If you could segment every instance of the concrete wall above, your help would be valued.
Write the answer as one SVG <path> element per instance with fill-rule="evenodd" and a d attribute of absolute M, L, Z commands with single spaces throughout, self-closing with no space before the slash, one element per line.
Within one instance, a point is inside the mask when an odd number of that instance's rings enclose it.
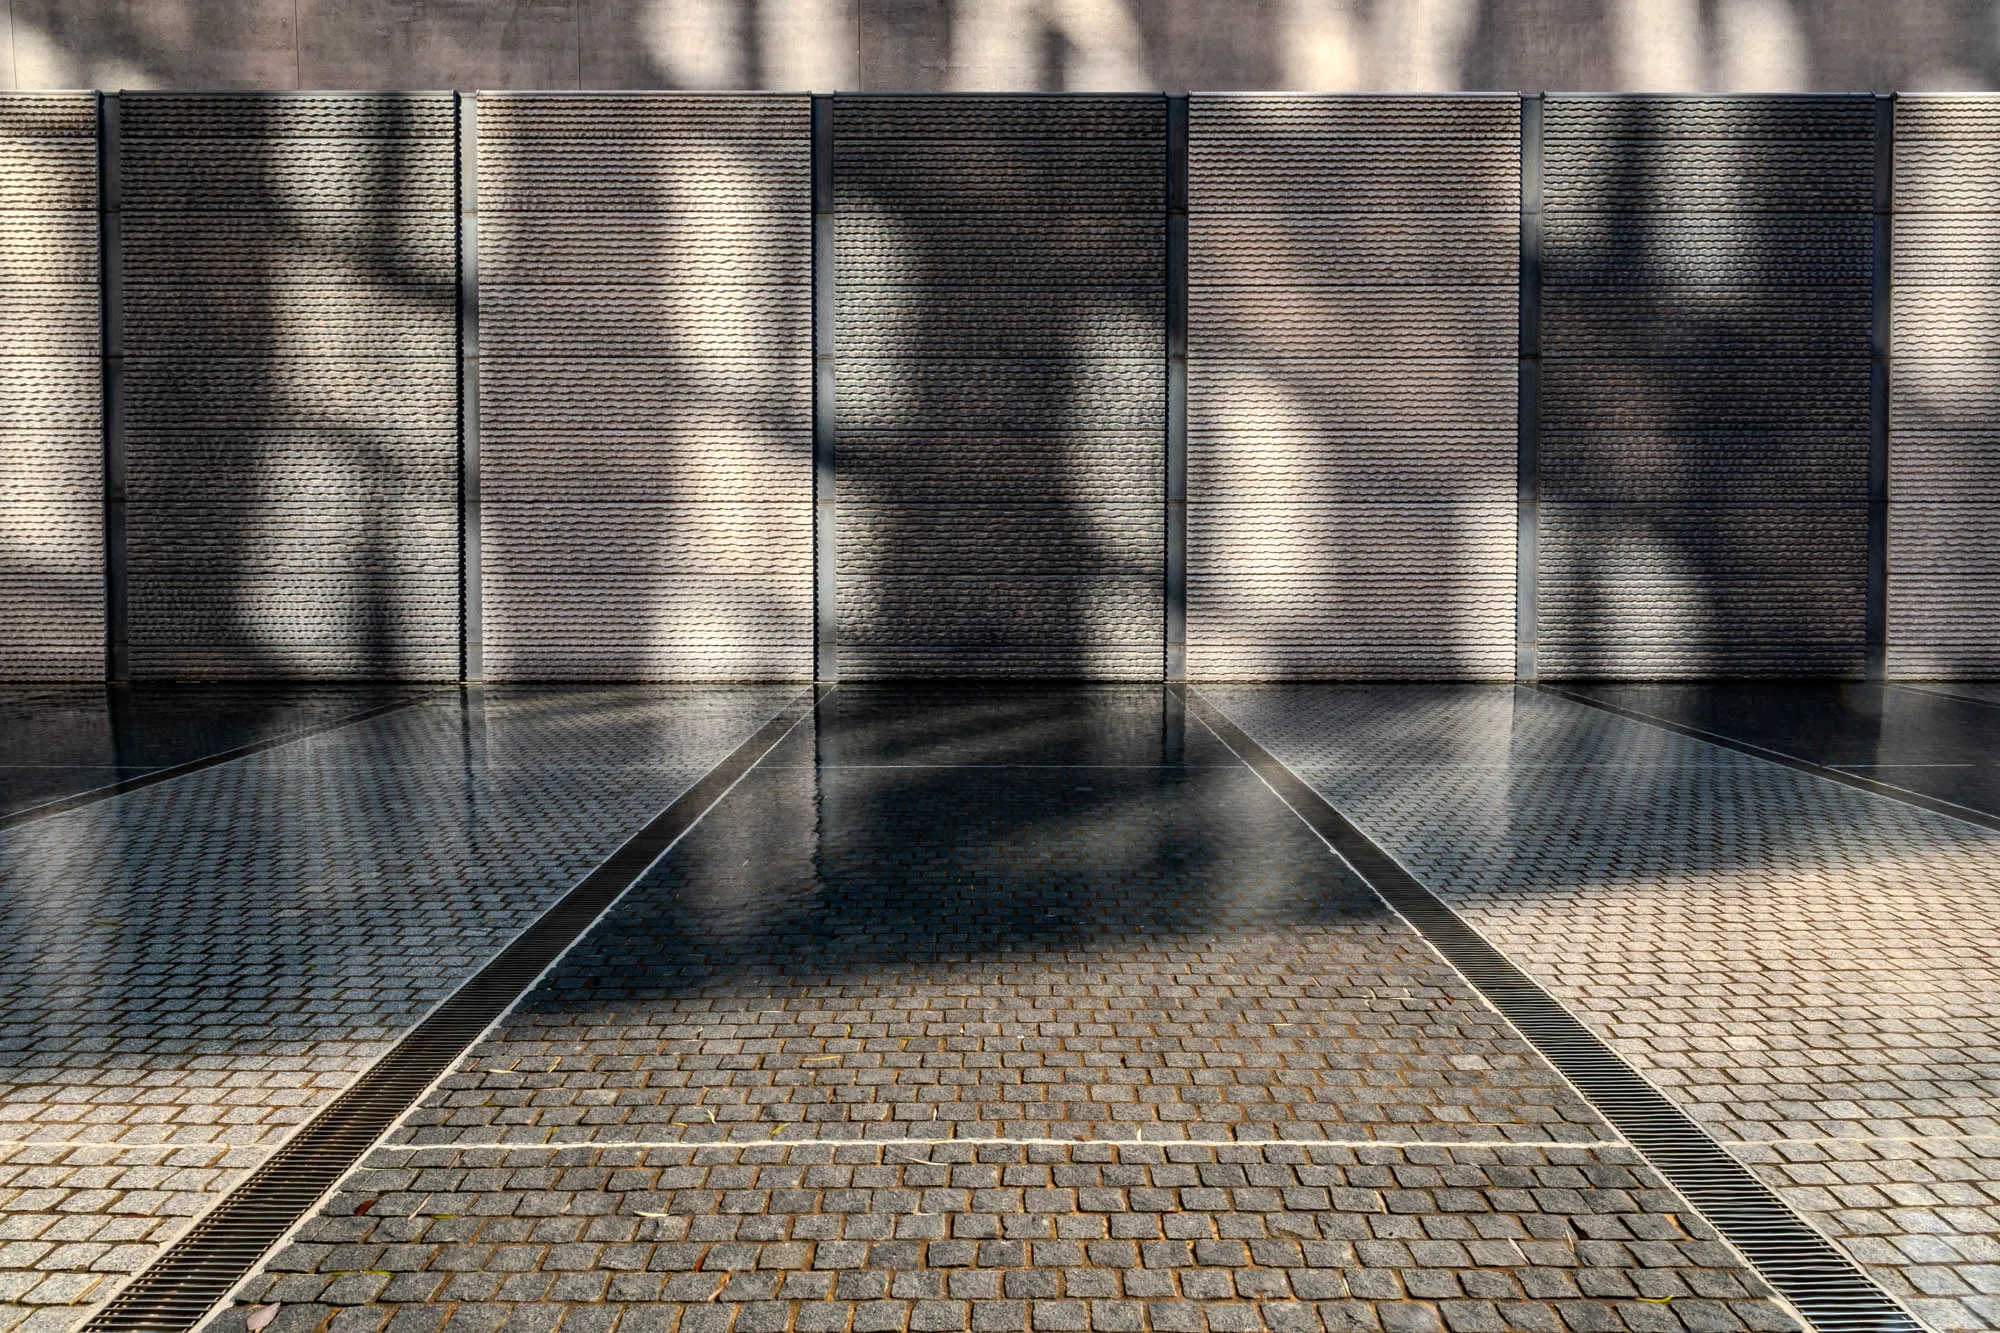
<path fill-rule="evenodd" d="M 1234 0 L 5 0 L 7 21 L 0 33 L 0 88 L 674 89 L 721 88 L 900 91 L 1392 90 L 1787 91 L 1992 90 L 2000 87 L 2000 0 Z"/>

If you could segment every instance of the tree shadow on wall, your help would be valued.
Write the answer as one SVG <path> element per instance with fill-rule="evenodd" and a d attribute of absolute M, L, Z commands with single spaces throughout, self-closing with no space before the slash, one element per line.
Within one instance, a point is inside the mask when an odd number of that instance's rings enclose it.
<path fill-rule="evenodd" d="M 1871 108 L 1862 98 L 1833 103 L 1732 99 L 1727 104 L 1633 99 L 1589 104 L 1550 99 L 1545 146 L 1540 638 L 1545 674 L 1558 677 L 1837 675 L 1861 667 L 1866 574 Z"/>
<path fill-rule="evenodd" d="M 450 100 L 362 96 L 316 99 L 128 94 L 124 99 L 128 497 L 132 672 L 137 679 L 449 678 L 457 674 L 456 262 Z"/>
<path fill-rule="evenodd" d="M 1157 679 L 1161 671 L 1164 480 L 1164 104 L 1158 99 L 924 99 L 860 96 L 835 103 L 841 673 L 844 678 L 939 676 Z"/>

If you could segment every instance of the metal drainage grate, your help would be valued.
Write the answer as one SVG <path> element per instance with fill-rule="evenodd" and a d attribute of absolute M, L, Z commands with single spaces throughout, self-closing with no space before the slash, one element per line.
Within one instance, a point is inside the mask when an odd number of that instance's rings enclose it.
<path fill-rule="evenodd" d="M 1888 1294 L 1619 1056 L 1296 775 L 1194 691 L 1176 685 L 1197 717 L 1271 786 L 1277 794 L 1484 995 L 1697 1210 L 1821 1333 L 1921 1333 L 1922 1326 Z"/>
<path fill-rule="evenodd" d="M 260 753 L 405 709 L 437 695 L 433 692 L 398 699 L 317 725 L 310 726 L 171 766 L 161 768 L 0 816 L 0 830 L 98 802 L 138 789 L 160 784 L 201 770 Z"/>
<path fill-rule="evenodd" d="M 442 1002 L 344 1093 L 311 1120 L 84 1325 L 82 1330 L 179 1331 L 193 1328 L 319 1200 L 491 1023 L 737 781 L 813 709 L 824 690 L 819 687 L 794 701 L 601 863 L 460 988 Z"/>

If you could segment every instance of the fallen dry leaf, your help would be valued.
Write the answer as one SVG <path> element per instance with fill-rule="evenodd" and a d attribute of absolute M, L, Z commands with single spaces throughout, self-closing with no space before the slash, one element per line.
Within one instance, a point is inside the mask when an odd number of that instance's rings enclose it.
<path fill-rule="evenodd" d="M 279 1303 L 270 1303 L 255 1309 L 246 1317 L 246 1326 L 250 1333 L 259 1333 L 271 1323 L 279 1312 L 281 1307 Z"/>

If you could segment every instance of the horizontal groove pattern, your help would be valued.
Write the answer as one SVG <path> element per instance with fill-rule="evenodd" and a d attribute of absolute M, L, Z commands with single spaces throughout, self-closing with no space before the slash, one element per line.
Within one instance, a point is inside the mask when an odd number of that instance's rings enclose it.
<path fill-rule="evenodd" d="M 1925 678 L 1984 676 L 2000 672 L 2000 578 L 1992 519 L 2000 494 L 2000 241 L 2000 153 L 2000 97 L 1928 97 L 1900 96 L 1895 107 L 1890 408 L 1890 481 L 1887 669 L 1892 676 Z"/>
<path fill-rule="evenodd" d="M 268 93 L 218 93 L 196 94 L 134 92 L 121 95 L 121 121 L 125 134 L 147 140 L 311 140 L 315 139 L 450 140 L 455 130 L 455 112 L 449 95 L 434 93 L 373 93 L 362 96 L 335 92 L 273 95 Z"/>
<path fill-rule="evenodd" d="M 806 679 L 812 674 L 810 105 L 805 97 L 678 93 L 619 96 L 490 93 L 479 98 L 479 187 L 483 641 L 487 678 Z"/>
<path fill-rule="evenodd" d="M 1874 166 L 1871 98 L 1613 98 L 1550 95 L 1545 104 L 1539 479 L 1537 667 L 1547 677 L 1838 674 L 1863 665 Z"/>
<path fill-rule="evenodd" d="M 1512 676 L 1519 152 L 1518 102 L 1503 98 L 1192 97 L 1190 103 L 1188 546 L 1188 670 L 1196 679 L 1369 677 L 1491 678 Z"/>
<path fill-rule="evenodd" d="M 1550 211 L 1611 213 L 1644 210 L 1670 213 L 1827 212 L 1868 213 L 1873 204 L 1873 107 L 1868 96 L 1656 98 L 1550 95 L 1546 104 L 1543 140 L 1544 204 Z"/>
<path fill-rule="evenodd" d="M 1159 435 L 1151 430 L 1052 433 L 1026 438 L 1006 433 L 942 432 L 920 443 L 899 432 L 844 431 L 840 439 L 839 484 L 842 501 L 860 506 L 982 503 L 999 493 L 1019 502 L 1046 505 L 1165 501 Z M 1060 468 L 1049 467 L 1051 451 L 1061 456 Z"/>
<path fill-rule="evenodd" d="M 1862 504 L 1796 502 L 1759 504 L 1714 501 L 1703 504 L 1545 504 L 1540 534 L 1542 623 L 1564 626 L 1564 665 L 1584 661 L 1590 674 L 1666 677 L 1832 675 L 1852 670 L 1866 587 L 1855 572 L 1866 565 L 1866 510 Z"/>
<path fill-rule="evenodd" d="M 449 95 L 339 94 L 273 97 L 130 93 L 121 97 L 125 339 L 131 671 L 138 678 L 343 676 L 443 679 L 457 675 L 455 110 Z"/>
<path fill-rule="evenodd" d="M 1154 97 L 920 99 L 858 95 L 834 102 L 835 318 L 838 453 L 837 584 L 838 661 L 843 679 L 986 675 L 1158 679 L 1163 669 L 1165 350 L 1165 104 Z"/>
<path fill-rule="evenodd" d="M 96 104 L 91 94 L 0 95 L 0 679 L 101 679 L 105 669 L 105 628 Z"/>

